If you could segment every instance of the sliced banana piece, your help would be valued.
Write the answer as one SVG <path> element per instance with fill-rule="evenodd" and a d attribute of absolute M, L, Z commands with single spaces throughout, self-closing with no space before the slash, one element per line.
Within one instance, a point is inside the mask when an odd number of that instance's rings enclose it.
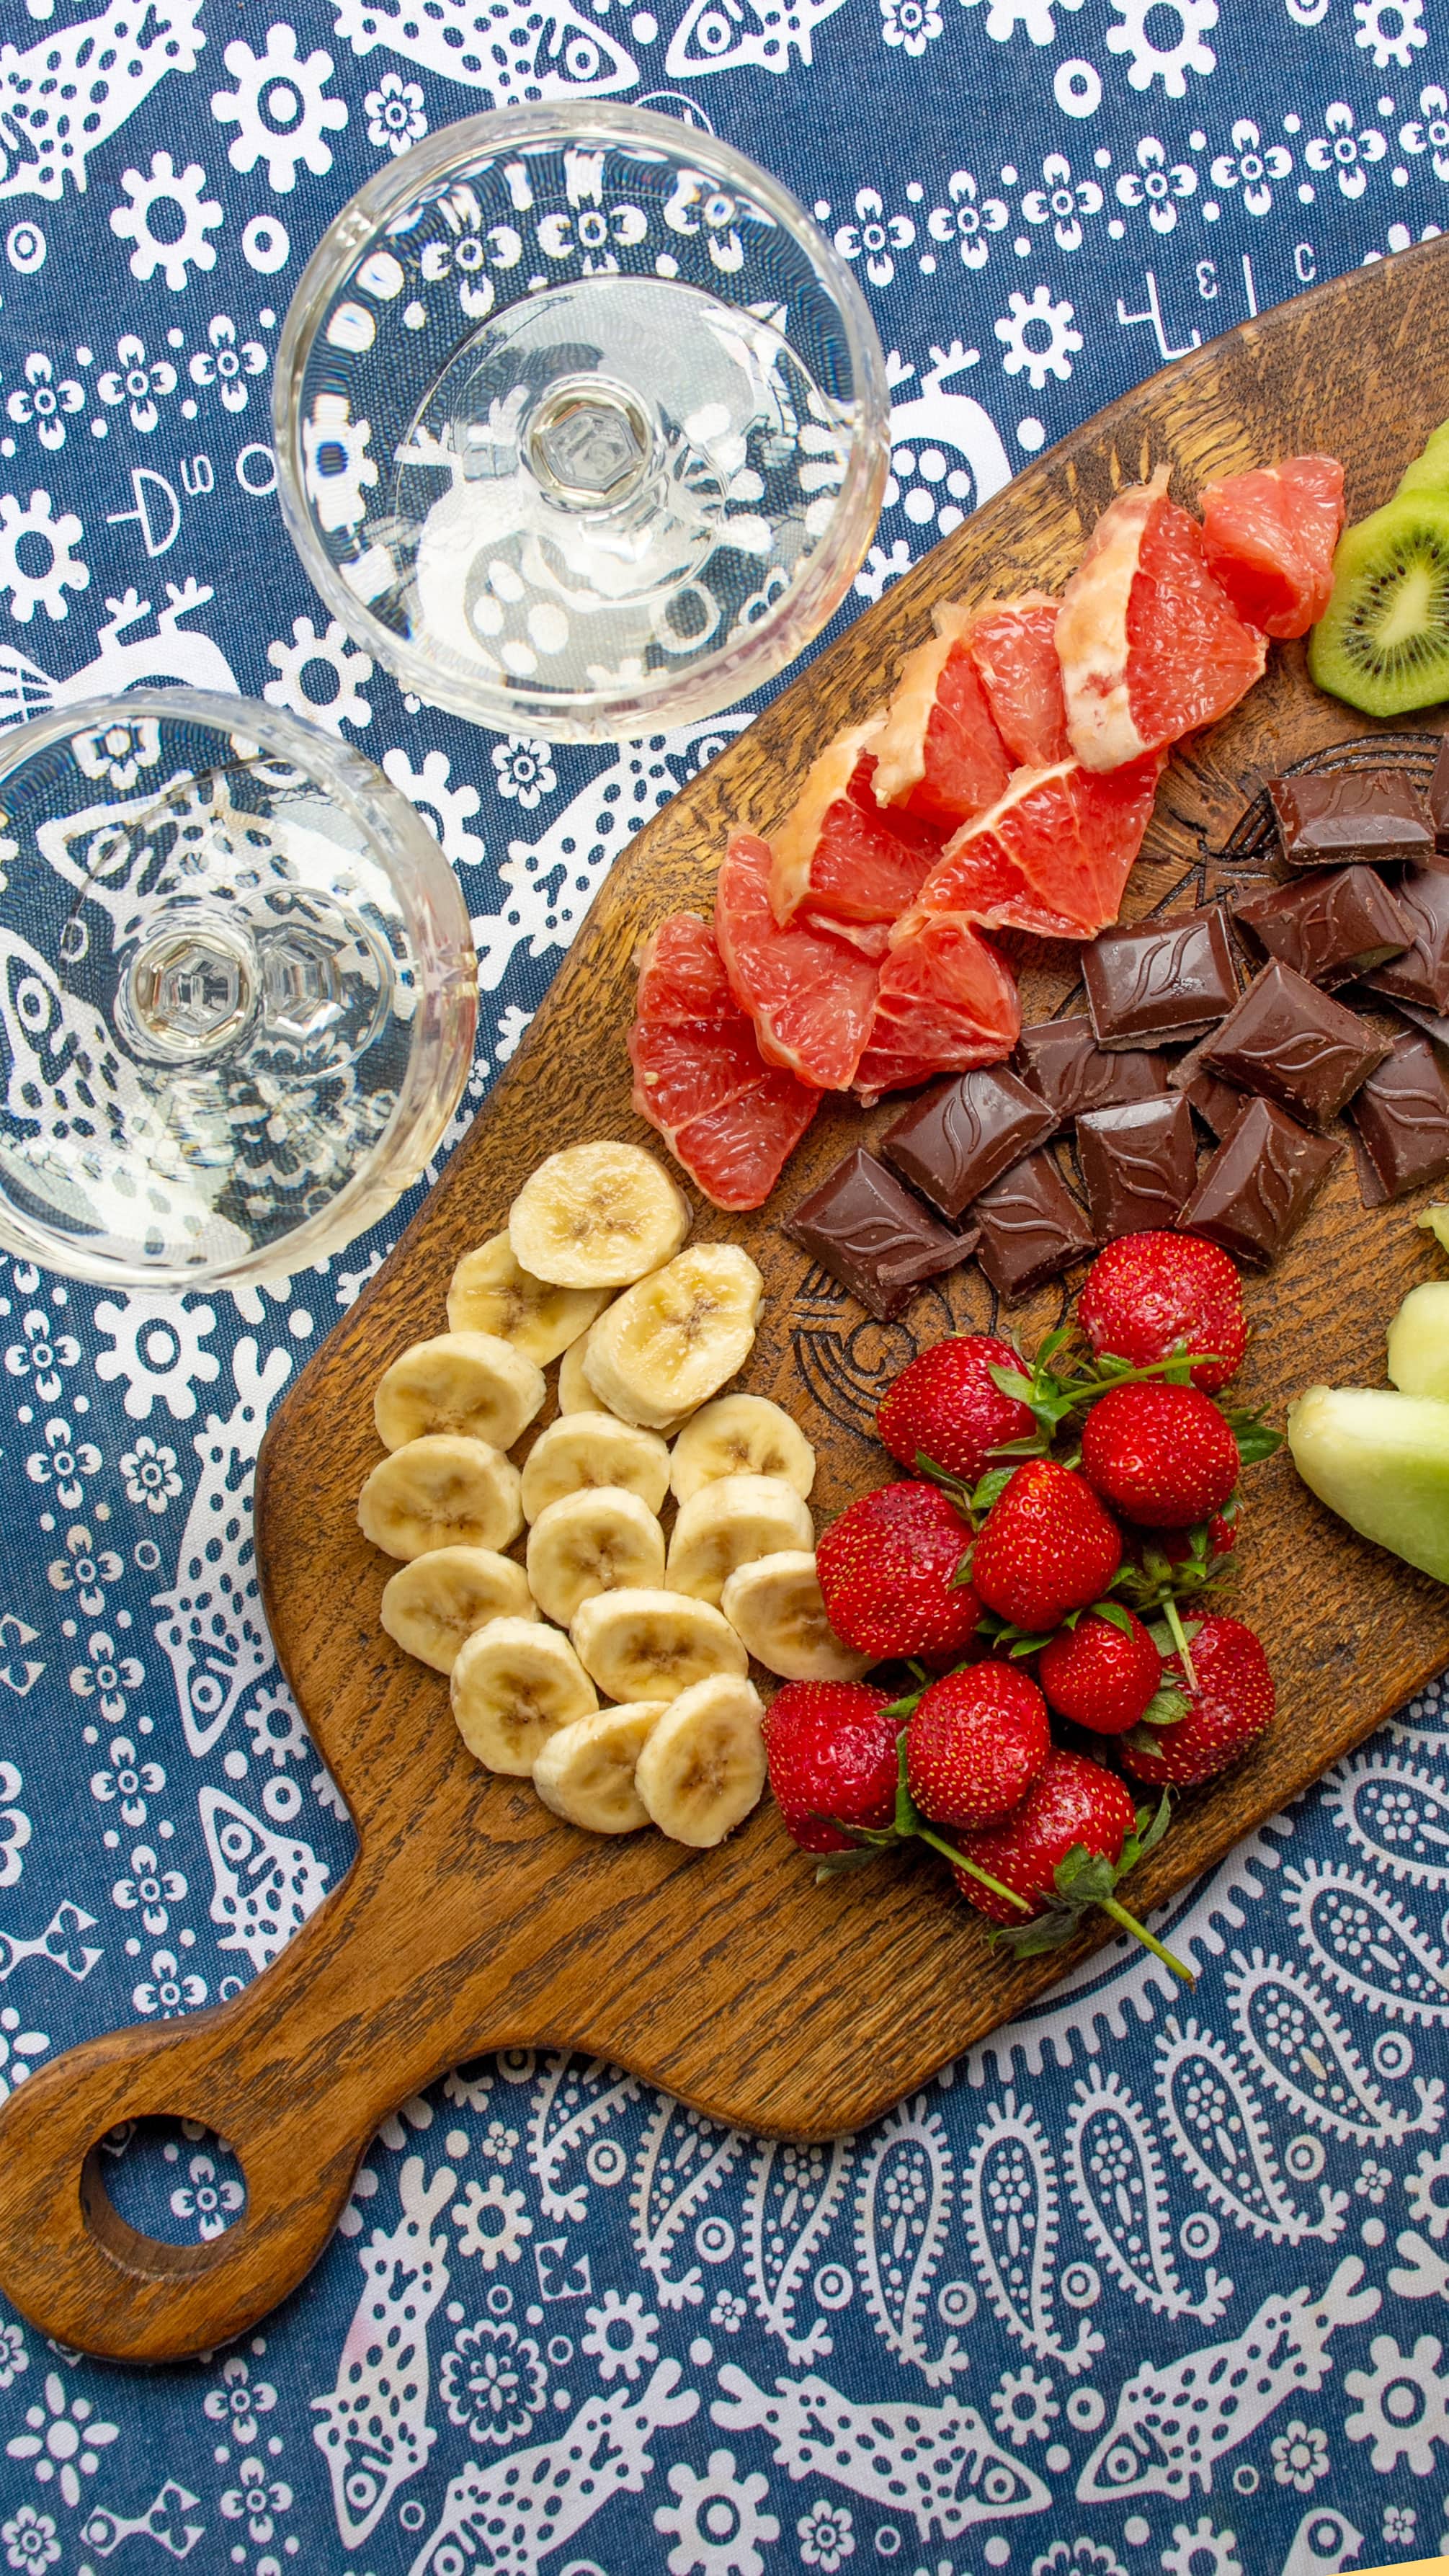
<path fill-rule="evenodd" d="M 652 1821 L 669 1837 L 700 1849 L 720 1843 L 757 1804 L 765 1784 L 766 1766 L 761 1727 L 764 1707 L 748 1679 L 717 1673 L 678 1694 L 651 1730 L 636 1763 L 635 1788 Z"/>
<path fill-rule="evenodd" d="M 470 1751 L 492 1771 L 519 1777 L 530 1776 L 536 1759 L 552 1733 L 597 1709 L 597 1694 L 567 1638 L 556 1630 L 526 1618 L 500 1618 L 468 1639 L 460 1650 L 451 1674 L 451 1703 L 456 1723 Z"/>
<path fill-rule="evenodd" d="M 682 1504 L 709 1482 L 740 1473 L 781 1478 L 806 1498 L 814 1485 L 815 1450 L 785 1410 L 767 1399 L 746 1393 L 720 1397 L 697 1412 L 677 1440 L 671 1458 L 670 1484 L 677 1500 Z"/>
<path fill-rule="evenodd" d="M 627 1285 L 666 1263 L 683 1244 L 693 1219 L 690 1203 L 661 1163 L 640 1147 L 608 1139 L 567 1148 L 546 1158 L 522 1189 L 509 1212 L 508 1235 L 517 1262 L 539 1279 L 572 1287 L 596 1288 Z"/>
<path fill-rule="evenodd" d="M 553 1812 L 583 1829 L 606 1834 L 628 1833 L 651 1821 L 634 1785 L 635 1765 L 651 1730 L 667 1704 L 657 1700 L 608 1707 L 574 1721 L 551 1736 L 536 1757 L 533 1774 L 534 1786 L 544 1804 Z"/>
<path fill-rule="evenodd" d="M 831 1627 L 822 1598 L 813 1551 L 789 1549 L 738 1566 L 723 1586 L 722 1611 L 753 1657 L 769 1671 L 786 1680 L 857 1681 L 870 1667 L 874 1659 L 847 1646 Z"/>
<path fill-rule="evenodd" d="M 445 1674 L 450 1673 L 464 1640 L 497 1619 L 505 1616 L 532 1622 L 538 1616 L 524 1571 L 516 1562 L 485 1547 L 455 1546 L 432 1550 L 400 1568 L 385 1585 L 381 1603 L 382 1627 L 404 1651 Z"/>
<path fill-rule="evenodd" d="M 592 1326 L 565 1352 L 560 1365 L 557 1386 L 559 1412 L 561 1416 L 591 1411 L 598 1413 L 607 1411 L 583 1372 Z"/>
<path fill-rule="evenodd" d="M 545 1507 L 531 1527 L 526 1556 L 528 1584 L 544 1615 L 567 1627 L 584 1601 L 606 1590 L 657 1586 L 664 1581 L 665 1543 L 658 1519 L 638 1495 L 618 1487 L 602 1487 L 573 1493 Z"/>
<path fill-rule="evenodd" d="M 565 1497 L 590 1488 L 616 1487 L 638 1495 L 652 1513 L 659 1513 L 669 1486 L 670 1458 L 665 1442 L 656 1434 L 599 1413 L 563 1414 L 539 1434 L 522 1471 L 522 1500 L 526 1519 L 532 1523 L 544 1509 Z"/>
<path fill-rule="evenodd" d="M 607 1697 L 619 1702 L 649 1699 L 672 1700 L 677 1694 L 712 1673 L 743 1676 L 747 1669 L 746 1649 L 719 1610 L 706 1603 L 663 1589 L 629 1589 L 601 1592 L 584 1601 L 571 1624 L 571 1638 L 585 1668 Z"/>
<path fill-rule="evenodd" d="M 767 1555 L 813 1549 L 814 1533 L 809 1507 L 794 1487 L 781 1478 L 755 1475 L 729 1475 L 704 1485 L 679 1508 L 668 1552 L 666 1588 L 719 1605 L 725 1582 L 738 1566 Z"/>
<path fill-rule="evenodd" d="M 736 1245 L 709 1244 L 690 1247 L 616 1300 L 592 1327 L 583 1362 L 585 1378 L 607 1410 L 646 1427 L 661 1428 L 678 1414 L 695 1410 L 741 1367 L 753 1343 L 764 1281 L 752 1258 Z"/>
<path fill-rule="evenodd" d="M 423 1436 L 390 1453 L 368 1476 L 358 1500 L 358 1521 L 366 1539 L 391 1556 L 410 1561 L 434 1550 L 461 1545 L 503 1551 L 523 1526 L 520 1471 L 496 1447 L 462 1433 Z"/>
<path fill-rule="evenodd" d="M 450 1332 L 476 1331 L 502 1338 L 541 1368 L 573 1346 L 606 1302 L 607 1290 L 561 1287 L 535 1278 L 518 1264 L 507 1232 L 496 1235 L 464 1256 L 453 1273 L 446 1302 Z"/>
<path fill-rule="evenodd" d="M 374 1394 L 374 1415 L 379 1438 L 387 1449 L 394 1451 L 417 1438 L 435 1433 L 464 1433 L 506 1451 L 543 1406 L 546 1388 L 540 1367 L 515 1346 L 489 1333 L 471 1330 L 446 1333 L 410 1346 L 385 1372 Z"/>

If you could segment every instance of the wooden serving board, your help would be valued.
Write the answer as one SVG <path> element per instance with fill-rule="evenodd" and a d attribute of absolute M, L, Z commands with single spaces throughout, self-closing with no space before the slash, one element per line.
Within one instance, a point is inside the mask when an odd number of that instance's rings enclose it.
<path fill-rule="evenodd" d="M 285 1672 L 358 1826 L 356 1862 L 278 1961 L 222 2009 L 96 2039 L 37 2069 L 0 2115 L 0 2285 L 42 2331 L 88 2351 L 130 2361 L 176 2358 L 238 2335 L 300 2281 L 325 2244 L 372 2131 L 398 2102 L 455 2063 L 504 2046 L 573 2045 L 606 2055 L 726 2122 L 814 2137 L 859 2126 L 1041 1992 L 1111 1927 L 1050 1958 L 1012 1963 L 929 1863 L 894 1862 L 819 1890 L 769 1802 L 719 1851 L 698 1855 L 649 1832 L 611 1844 L 561 1825 L 522 1783 L 482 1772 L 452 1726 L 444 1680 L 396 1651 L 377 1623 L 386 1564 L 358 1535 L 354 1498 L 376 1455 L 370 1393 L 383 1366 L 411 1340 L 443 1328 L 445 1285 L 460 1254 L 501 1226 L 514 1193 L 545 1151 L 595 1135 L 649 1137 L 631 1116 L 626 1041 L 637 941 L 671 907 L 711 905 L 711 873 L 730 823 L 774 828 L 822 741 L 875 708 L 937 599 L 1060 587 L 1112 492 L 1170 460 L 1180 491 L 1294 448 L 1342 456 L 1352 516 L 1378 504 L 1449 404 L 1449 240 L 1327 285 L 1178 361 L 1043 458 L 924 559 L 668 806 L 624 851 L 512 1064 L 412 1227 L 282 1404 L 261 1452 L 255 1520 L 267 1611 Z M 1254 1473 L 1235 1604 L 1267 1639 L 1281 1698 L 1277 1728 L 1230 1774 L 1183 1799 L 1169 1839 L 1131 1883 L 1144 1913 L 1214 1863 L 1449 1661 L 1449 1593 L 1356 1539 L 1312 1501 L 1282 1457 Z M 777 1222 L 847 1147 L 893 1114 L 829 1102 L 765 1211 L 736 1220 L 701 1206 L 699 1234 L 745 1243 L 764 1271 L 768 1304 L 744 1383 L 783 1402 L 818 1447 L 817 1522 L 894 1470 L 870 1432 L 880 1386 L 921 1342 L 996 1319 L 976 1266 L 920 1294 L 900 1325 L 878 1327 L 807 1263 Z M 1242 1393 L 1276 1411 L 1309 1380 L 1381 1382 L 1384 1323 L 1407 1288 L 1438 1265 L 1409 1203 L 1366 1214 L 1347 1157 L 1286 1258 L 1248 1293 L 1254 1332 Z M 1263 773 L 1372 735 L 1364 721 L 1310 688 L 1300 646 L 1286 647 L 1245 705 L 1169 769 L 1127 906 L 1139 914 L 1265 870 L 1267 835 L 1254 800 Z M 249 2189 L 244 2217 L 215 2242 L 174 2249 L 135 2234 L 106 2198 L 97 2141 L 121 2121 L 165 2112 L 209 2123 L 239 2153 Z M 1070 951 L 1036 948 L 1023 980 L 1028 1018 L 1056 1010 L 1075 979 Z M 1060 1286 L 1008 1319 L 1030 1348 L 1064 1307 Z M 1430 759 L 1429 726 L 1374 739 L 1368 756 Z"/>

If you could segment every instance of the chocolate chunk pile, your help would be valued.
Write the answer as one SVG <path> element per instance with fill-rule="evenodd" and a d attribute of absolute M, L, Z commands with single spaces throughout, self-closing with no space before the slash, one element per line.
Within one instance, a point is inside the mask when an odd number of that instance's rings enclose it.
<path fill-rule="evenodd" d="M 1013 1303 L 1117 1235 L 1176 1226 L 1205 1236 L 1248 1265 L 1267 1266 L 1284 1250 L 1345 1147 L 1339 1120 L 1346 1116 L 1365 1206 L 1378 1206 L 1449 1172 L 1449 735 L 1444 738 L 1427 803 L 1405 770 L 1349 770 L 1268 780 L 1284 880 L 1224 904 L 1107 929 L 1080 952 L 1086 1009 L 1022 1031 L 1013 1064 L 965 1072 L 937 1085 L 898 1116 L 873 1151 L 858 1147 L 790 1218 L 785 1229 L 882 1321 L 898 1314 L 921 1283 L 974 1255 L 1000 1297 Z M 1073 1129 L 1080 1198 L 1056 1148 Z M 1398 1037 L 1383 1028 L 1385 1003 L 1408 1025 Z M 1212 1146 L 1199 1170 L 1195 1118 Z M 1243 984 L 1233 933 L 1253 973 Z"/>

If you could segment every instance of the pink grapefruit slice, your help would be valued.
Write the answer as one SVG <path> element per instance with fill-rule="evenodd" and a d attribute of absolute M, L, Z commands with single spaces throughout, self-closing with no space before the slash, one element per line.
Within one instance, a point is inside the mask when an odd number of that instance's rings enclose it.
<path fill-rule="evenodd" d="M 772 840 L 771 902 L 778 922 L 787 924 L 803 906 L 846 923 L 892 923 L 909 904 L 943 843 L 944 832 L 901 809 L 891 812 L 877 804 L 872 785 L 877 763 L 862 747 L 874 724 L 869 723 L 837 736 L 813 762 L 797 804 Z"/>
<path fill-rule="evenodd" d="M 1281 640 L 1300 637 L 1325 613 L 1332 587 L 1332 559 L 1345 519 L 1343 466 L 1333 457 L 1309 453 L 1205 485 L 1201 500 L 1206 566 L 1245 623 Z"/>
<path fill-rule="evenodd" d="M 923 917 L 950 916 L 986 927 L 1023 929 L 1048 938 L 1087 939 L 1114 921 L 1150 816 L 1165 755 L 1154 751 L 1112 772 L 1096 773 L 1069 759 L 1041 769 L 1018 769 L 1002 799 L 955 835 L 922 887 L 912 911 L 898 927 L 898 940 Z"/>
<path fill-rule="evenodd" d="M 935 609 L 936 635 L 907 655 L 884 721 L 868 742 L 878 761 L 872 787 L 878 803 L 893 813 L 903 811 L 947 833 L 996 800 L 1004 788 L 1013 762 L 998 730 L 969 645 L 970 611 L 952 603 Z"/>
<path fill-rule="evenodd" d="M 635 1021 L 629 1035 L 634 1110 L 662 1135 L 676 1160 L 712 1202 L 724 1210 L 739 1211 L 761 1206 L 818 1107 L 820 1094 L 761 1057 L 751 1021 L 733 999 L 712 932 L 698 915 L 678 912 L 660 924 L 641 953 Z"/>
<path fill-rule="evenodd" d="M 1010 1053 L 1020 1032 L 1021 1012 L 1015 981 L 1003 958 L 965 922 L 925 918 L 894 947 L 881 974 L 876 1007 L 854 1082 L 857 1094 L 867 1107 L 886 1093 L 919 1084 L 936 1075 L 999 1061 Z"/>
<path fill-rule="evenodd" d="M 1013 763 L 1043 768 L 1069 756 L 1064 693 L 1054 633 L 1061 601 L 1035 591 L 991 605 L 973 615 L 969 630 L 969 649 L 993 719 Z"/>
<path fill-rule="evenodd" d="M 734 998 L 753 1020 L 761 1055 L 817 1089 L 846 1089 L 853 1081 L 874 1011 L 880 968 L 849 941 L 825 934 L 818 926 L 778 925 L 770 905 L 771 849 L 759 836 L 739 830 L 731 835 L 717 881 L 715 935 Z"/>
<path fill-rule="evenodd" d="M 1207 569 L 1199 523 L 1167 497 L 1168 469 L 1163 466 L 1148 484 L 1131 487 L 1111 503 L 1098 521 L 1080 566 L 1065 586 L 1055 637 L 1062 672 L 1071 750 L 1091 771 L 1110 771 L 1219 719 L 1262 674 L 1266 656 L 1265 637 L 1244 624 Z"/>

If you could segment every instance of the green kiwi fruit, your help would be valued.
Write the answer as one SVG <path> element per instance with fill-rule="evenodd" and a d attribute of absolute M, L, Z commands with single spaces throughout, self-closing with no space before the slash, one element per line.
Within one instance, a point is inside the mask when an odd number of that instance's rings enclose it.
<path fill-rule="evenodd" d="M 1427 493 L 1449 494 L 1449 421 L 1432 432 L 1422 451 L 1408 466 L 1396 487 L 1395 498 Z"/>
<path fill-rule="evenodd" d="M 1319 687 L 1372 716 L 1389 717 L 1449 699 L 1449 483 L 1441 492 L 1398 496 L 1345 532 L 1334 556 L 1332 593 L 1327 610 L 1311 634 L 1308 659 L 1310 675 Z"/>

